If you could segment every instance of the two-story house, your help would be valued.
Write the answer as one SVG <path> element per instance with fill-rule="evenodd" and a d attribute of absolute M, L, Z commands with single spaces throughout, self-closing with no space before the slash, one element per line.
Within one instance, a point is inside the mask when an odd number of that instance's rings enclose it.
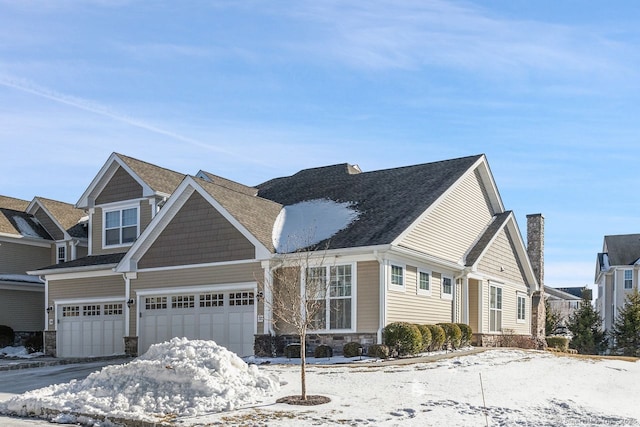
<path fill-rule="evenodd" d="M 61 356 L 94 356 L 118 353 L 141 354 L 153 344 L 177 336 L 213 340 L 242 355 L 254 354 L 254 341 L 277 333 L 271 311 L 273 295 L 260 286 L 273 277 L 273 270 L 295 247 L 288 245 L 303 231 L 306 237 L 324 248 L 314 271 L 331 281 L 333 288 L 323 296 L 327 307 L 316 331 L 322 342 L 336 346 L 355 339 L 365 344 L 380 342 L 384 326 L 397 320 L 417 323 L 462 322 L 470 324 L 478 342 L 483 343 L 506 330 L 523 335 L 537 334 L 540 326 L 534 321 L 532 301 L 541 290 L 513 213 L 505 209 L 485 156 L 481 155 L 391 169 L 363 172 L 356 165 L 342 164 L 309 169 L 249 187 L 201 170 L 192 177 L 116 153 L 112 154 L 75 205 L 89 214 L 88 256 L 31 272 L 45 278 L 47 305 L 52 307 L 45 332 L 46 352 Z"/>
<path fill-rule="evenodd" d="M 27 271 L 70 260 L 77 256 L 85 256 L 87 252 L 86 226 L 82 220 L 83 212 L 69 204 L 39 197 L 34 198 L 31 202 L 0 195 L 0 324 L 11 327 L 17 334 L 18 339 L 23 340 L 29 335 L 43 331 L 45 319 L 45 289 L 44 282 L 40 277 L 28 275 Z"/>
<path fill-rule="evenodd" d="M 619 310 L 624 304 L 627 295 L 638 288 L 640 265 L 640 234 L 628 234 L 626 235 L 609 235 L 604 237 L 602 250 L 597 256 L 595 276 L 594 282 L 597 287 L 596 309 L 600 312 L 603 322 L 603 326 L 606 331 L 610 331 L 617 317 Z"/>

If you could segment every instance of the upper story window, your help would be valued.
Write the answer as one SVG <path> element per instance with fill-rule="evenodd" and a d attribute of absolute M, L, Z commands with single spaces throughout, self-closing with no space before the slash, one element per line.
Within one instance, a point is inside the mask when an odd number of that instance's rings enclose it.
<path fill-rule="evenodd" d="M 453 297 L 453 293 L 452 278 L 450 277 L 442 276 L 442 289 L 441 298 L 446 299 L 452 299 Z"/>
<path fill-rule="evenodd" d="M 632 289 L 632 284 L 633 278 L 632 280 L 633 274 L 633 270 L 624 270 L 624 289 Z"/>
<path fill-rule="evenodd" d="M 429 271 L 418 269 L 418 275 L 417 279 L 418 283 L 417 292 L 420 295 L 431 295 L 431 274 Z"/>
<path fill-rule="evenodd" d="M 122 245 L 134 242 L 138 235 L 138 226 L 139 220 L 137 207 L 128 207 L 126 208 L 107 210 L 104 211 L 104 246 L 109 246 Z"/>
<path fill-rule="evenodd" d="M 64 262 L 67 261 L 66 250 L 66 245 L 62 244 L 57 246 L 56 251 L 56 263 L 59 264 Z"/>

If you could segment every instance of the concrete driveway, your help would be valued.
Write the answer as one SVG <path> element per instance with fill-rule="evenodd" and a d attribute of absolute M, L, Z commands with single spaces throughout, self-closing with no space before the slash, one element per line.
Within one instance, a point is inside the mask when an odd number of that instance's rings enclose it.
<path fill-rule="evenodd" d="M 14 395 L 22 393 L 55 384 L 66 383 L 74 379 L 78 380 L 86 378 L 91 373 L 99 370 L 103 367 L 109 365 L 126 363 L 132 360 L 131 359 L 116 359 L 90 362 L 86 363 L 79 363 L 24 369 L 0 371 L 0 401 L 8 400 Z M 17 427 L 52 426 L 53 424 L 43 420 L 18 418 L 8 417 L 0 415 L 0 426 L 7 427 Z"/>

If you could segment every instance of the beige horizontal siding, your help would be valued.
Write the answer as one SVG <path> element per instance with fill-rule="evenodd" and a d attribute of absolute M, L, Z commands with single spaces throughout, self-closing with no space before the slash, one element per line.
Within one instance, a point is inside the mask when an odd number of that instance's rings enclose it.
<path fill-rule="evenodd" d="M 455 262 L 460 261 L 470 247 L 491 220 L 494 213 L 491 209 L 487 194 L 476 171 L 466 178 L 434 208 L 432 212 L 407 235 L 400 245 L 434 255 Z"/>
<path fill-rule="evenodd" d="M 43 247 L 2 241 L 0 244 L 0 272 L 11 274 L 25 274 L 25 272 L 48 266 L 52 264 L 52 247 Z"/>
<path fill-rule="evenodd" d="M 357 333 L 376 333 L 379 327 L 380 287 L 380 264 L 376 261 L 362 262 L 357 264 Z"/>
<path fill-rule="evenodd" d="M 97 298 L 125 298 L 125 285 L 124 278 L 119 275 L 112 275 L 75 279 L 53 280 L 48 280 L 49 292 L 47 306 L 53 306 L 57 301 L 70 299 Z M 52 312 L 49 319 L 53 319 L 53 314 Z M 49 329 L 53 329 L 52 325 Z"/>
<path fill-rule="evenodd" d="M 477 280 L 470 279 L 468 284 L 469 294 L 468 298 L 469 314 L 469 326 L 472 328 L 473 332 L 478 332 L 480 323 L 479 314 L 479 295 L 481 283 Z"/>
<path fill-rule="evenodd" d="M 390 290 L 387 291 L 387 323 L 398 322 L 407 322 L 419 324 L 432 324 L 452 321 L 452 300 L 441 299 L 441 275 L 433 271 L 431 281 L 431 296 L 417 295 L 417 267 L 406 266 L 406 275 L 405 292 Z"/>
<path fill-rule="evenodd" d="M 506 230 L 501 230 L 478 264 L 478 271 L 513 282 L 525 284 L 525 277 L 521 265 L 516 257 L 516 251 L 512 240 L 509 234 Z"/>
<path fill-rule="evenodd" d="M 2 290 L 0 301 L 0 325 L 6 325 L 12 328 L 16 332 L 20 331 L 25 332 L 42 331 L 44 326 L 45 309 L 44 300 L 44 286 L 41 292 L 33 291 Z"/>

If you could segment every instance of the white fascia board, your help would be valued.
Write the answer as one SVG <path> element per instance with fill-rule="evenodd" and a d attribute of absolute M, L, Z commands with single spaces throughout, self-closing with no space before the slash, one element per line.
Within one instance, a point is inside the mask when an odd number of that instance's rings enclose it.
<path fill-rule="evenodd" d="M 395 258 L 385 257 L 388 259 L 394 259 L 398 261 L 408 258 L 420 262 L 424 265 L 433 266 L 454 274 L 461 272 L 465 270 L 465 266 L 459 263 L 447 260 L 425 253 L 412 249 L 400 246 L 391 246 L 390 251 L 386 252 L 392 256 L 395 255 Z"/>
<path fill-rule="evenodd" d="M 534 286 L 533 292 L 541 290 L 541 286 L 538 282 L 535 276 L 528 254 L 526 247 L 519 230 L 515 216 L 512 213 L 506 222 L 506 225 L 509 229 L 511 236 L 517 240 L 516 247 L 517 254 L 524 263 L 525 274 L 527 278 Z"/>
<path fill-rule="evenodd" d="M 4 242 L 18 244 L 22 244 L 32 246 L 47 248 L 51 248 L 51 246 L 54 242 L 51 240 L 46 240 L 38 238 L 33 238 L 25 237 L 21 235 L 10 234 L 6 233 L 0 233 L 0 242 Z"/>
<path fill-rule="evenodd" d="M 90 196 L 95 193 L 97 194 L 101 192 L 117 170 L 116 164 L 121 167 L 135 179 L 143 188 L 143 196 L 147 197 L 155 194 L 149 185 L 143 180 L 114 152 L 110 156 L 78 201 L 75 206 L 78 208 L 88 208 L 93 207 L 93 201 L 90 202 Z"/>
<path fill-rule="evenodd" d="M 66 299 L 54 300 L 55 306 L 61 305 L 65 305 L 87 303 L 98 303 L 121 302 L 125 302 L 125 295 L 120 296 L 95 297 L 85 298 L 70 298 Z"/>
<path fill-rule="evenodd" d="M 391 245 L 386 244 L 384 245 L 379 245 L 333 249 L 313 251 L 309 257 L 313 259 L 319 258 L 335 260 L 337 262 L 377 261 L 379 256 L 375 254 L 381 254 L 391 250 Z M 297 257 L 306 256 L 307 253 L 301 252 L 296 252 L 294 253 L 278 253 L 272 254 L 269 258 L 274 261 L 292 259 L 290 258 Z"/>
<path fill-rule="evenodd" d="M 218 291 L 234 291 L 250 289 L 254 291 L 257 289 L 257 282 L 239 282 L 241 283 L 216 284 L 193 286 L 181 286 L 170 288 L 158 288 L 135 290 L 136 296 L 141 297 L 152 295 L 166 295 L 203 292 L 209 292 L 213 290 Z"/>
<path fill-rule="evenodd" d="M 45 270 L 27 271 L 29 275 L 44 277 L 47 280 L 60 280 L 84 278 L 99 277 L 117 275 L 121 275 L 121 273 L 113 271 L 117 264 L 105 264 L 99 265 L 80 267 L 61 268 Z"/>
<path fill-rule="evenodd" d="M 477 168 L 482 178 L 490 200 L 494 209 L 495 213 L 501 213 L 505 211 L 505 208 L 496 183 L 485 155 L 483 155 L 472 169 L 474 170 Z"/>

